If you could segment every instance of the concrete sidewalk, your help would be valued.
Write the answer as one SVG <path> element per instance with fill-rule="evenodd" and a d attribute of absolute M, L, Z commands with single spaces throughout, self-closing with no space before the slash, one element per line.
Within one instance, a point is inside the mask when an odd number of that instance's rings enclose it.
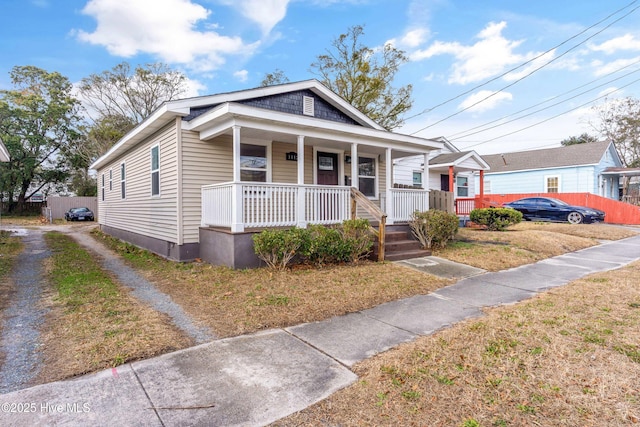
<path fill-rule="evenodd" d="M 611 242 L 529 265 L 495 273 L 484 273 L 460 267 L 454 277 L 466 277 L 456 283 L 431 294 L 417 296 L 389 303 L 364 311 L 313 323 L 221 340 L 71 380 L 42 385 L 0 396 L 0 425 L 23 426 L 50 425 L 81 426 L 99 425 L 194 426 L 255 426 L 268 424 L 308 406 L 355 382 L 358 378 L 348 368 L 357 362 L 398 345 L 432 333 L 467 318 L 481 316 L 483 307 L 514 303 L 592 273 L 618 268 L 640 259 L 640 235 L 619 241 Z M 443 265 L 434 258 L 413 262 L 412 268 L 443 270 Z"/>

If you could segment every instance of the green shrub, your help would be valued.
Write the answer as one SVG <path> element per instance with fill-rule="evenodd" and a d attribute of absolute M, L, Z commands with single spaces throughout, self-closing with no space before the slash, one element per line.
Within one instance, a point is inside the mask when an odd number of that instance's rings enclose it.
<path fill-rule="evenodd" d="M 348 248 L 348 260 L 355 263 L 362 259 L 367 257 L 370 253 L 374 242 L 374 233 L 367 219 L 345 220 L 339 229 L 343 239 Z"/>
<path fill-rule="evenodd" d="M 425 249 L 434 248 L 443 248 L 447 245 L 448 241 L 452 239 L 458 231 L 459 223 L 458 217 L 454 214 L 450 214 L 444 211 L 436 210 L 431 210 L 423 212 L 415 211 L 410 218 L 409 225 L 414 235 Z"/>
<path fill-rule="evenodd" d="M 256 255 L 266 263 L 268 267 L 280 270 L 284 270 L 295 256 L 308 245 L 309 235 L 307 230 L 297 228 L 293 228 L 288 230 L 265 230 L 260 233 L 253 236 L 254 248 Z"/>
<path fill-rule="evenodd" d="M 309 245 L 307 246 L 302 254 L 304 260 L 318 266 L 346 261 L 349 259 L 349 255 L 350 249 L 348 244 L 344 240 L 340 232 L 337 228 L 318 225 L 309 225 L 308 228 L 310 235 Z"/>
<path fill-rule="evenodd" d="M 522 213 L 513 209 L 507 208 L 483 208 L 479 209 L 475 209 L 470 212 L 470 220 L 475 223 L 481 225 L 486 226 L 488 230 L 497 231 L 502 231 L 508 227 L 516 224 L 522 221 Z"/>

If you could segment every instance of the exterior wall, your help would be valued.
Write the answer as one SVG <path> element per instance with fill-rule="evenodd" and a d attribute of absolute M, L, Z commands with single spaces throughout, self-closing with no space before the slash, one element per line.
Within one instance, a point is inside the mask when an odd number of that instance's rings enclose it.
<path fill-rule="evenodd" d="M 560 176 L 560 187 L 559 192 L 586 192 L 597 194 L 598 190 L 597 180 L 594 174 L 594 166 L 579 167 L 548 169 L 494 174 L 485 172 L 485 189 L 485 193 L 490 194 L 533 193 L 538 193 L 545 192 L 545 187 L 546 177 L 551 176 Z M 475 180 L 479 180 L 478 176 Z"/>
<path fill-rule="evenodd" d="M 201 224 L 201 186 L 209 184 L 214 184 L 233 181 L 233 168 L 232 137 L 224 135 L 209 141 L 200 141 L 198 133 L 182 130 L 182 194 L 183 214 L 182 218 L 184 242 L 189 243 L 199 242 L 199 228 Z"/>
<path fill-rule="evenodd" d="M 110 229 L 116 229 L 145 236 L 162 241 L 178 243 L 177 209 L 178 205 L 177 128 L 176 122 L 171 122 L 133 149 L 98 170 L 98 218 L 101 225 Z M 151 197 L 151 147 L 159 144 L 160 158 L 160 195 Z M 125 198 L 121 199 L 121 165 L 124 161 L 125 167 Z M 102 202 L 102 178 L 103 174 L 105 178 L 104 194 L 106 199 Z"/>

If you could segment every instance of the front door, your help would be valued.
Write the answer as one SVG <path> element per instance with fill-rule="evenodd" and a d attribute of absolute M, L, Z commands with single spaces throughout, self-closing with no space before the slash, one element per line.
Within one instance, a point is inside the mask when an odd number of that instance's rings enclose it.
<path fill-rule="evenodd" d="M 338 185 L 339 181 L 338 154 L 336 153 L 329 153 L 317 151 L 317 185 Z"/>
<path fill-rule="evenodd" d="M 441 174 L 441 191 L 445 191 L 447 192 L 451 191 L 449 183 L 449 175 L 447 175 Z"/>

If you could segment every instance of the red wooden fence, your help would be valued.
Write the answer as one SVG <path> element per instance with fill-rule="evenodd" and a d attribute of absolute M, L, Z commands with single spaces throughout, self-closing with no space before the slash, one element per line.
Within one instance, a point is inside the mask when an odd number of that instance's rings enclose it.
<path fill-rule="evenodd" d="M 640 225 L 640 207 L 626 203 L 606 198 L 589 193 L 537 193 L 533 194 L 485 194 L 481 200 L 478 195 L 475 200 L 475 207 L 483 207 L 498 206 L 521 198 L 530 197 L 550 197 L 559 199 L 573 205 L 590 207 L 604 211 L 606 213 L 605 218 L 605 223 L 636 225 Z"/>

